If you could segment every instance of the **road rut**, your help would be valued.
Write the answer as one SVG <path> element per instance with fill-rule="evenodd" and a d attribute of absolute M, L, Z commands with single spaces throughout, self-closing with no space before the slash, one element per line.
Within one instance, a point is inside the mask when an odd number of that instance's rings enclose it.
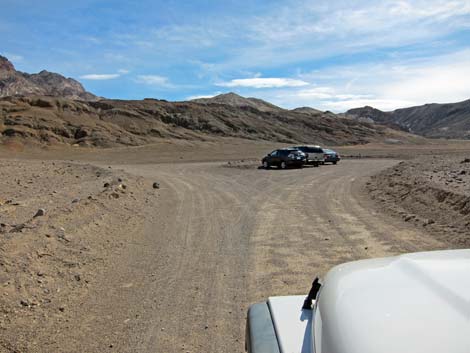
<path fill-rule="evenodd" d="M 106 349 L 122 352 L 244 352 L 244 335 L 246 311 L 250 303 L 264 300 L 267 296 L 306 293 L 313 277 L 325 274 L 327 270 L 336 264 L 357 259 L 398 254 L 404 252 L 445 248 L 442 244 L 416 229 L 375 212 L 362 187 L 369 176 L 397 162 L 392 160 L 346 160 L 334 166 L 296 170 L 264 170 L 253 168 L 227 168 L 218 163 L 157 164 L 151 165 L 122 165 L 117 167 L 160 183 L 159 207 L 148 210 L 146 223 L 132 235 L 136 239 L 103 276 L 102 285 L 90 294 L 90 300 L 82 305 L 88 310 L 82 321 L 88 330 L 78 330 L 70 340 L 77 343 L 77 351 L 102 352 Z"/>

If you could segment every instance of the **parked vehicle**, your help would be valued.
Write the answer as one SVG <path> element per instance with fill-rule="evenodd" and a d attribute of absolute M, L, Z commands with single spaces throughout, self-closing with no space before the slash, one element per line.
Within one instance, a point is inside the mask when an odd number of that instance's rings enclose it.
<path fill-rule="evenodd" d="M 252 305 L 248 312 L 246 339 L 246 348 L 249 353 L 392 353 L 400 352 L 427 353 L 468 353 L 470 349 L 470 306 L 470 249 L 415 253 L 394 257 L 356 261 L 336 266 L 328 272 L 323 282 L 315 280 L 307 297 L 297 296 L 271 297 L 265 302 Z"/>
<path fill-rule="evenodd" d="M 289 167 L 301 167 L 305 164 L 306 160 L 305 154 L 298 150 L 293 148 L 287 148 L 283 149 L 278 149 L 273 151 L 262 159 L 262 164 L 265 169 L 268 169 L 272 166 L 276 166 L 282 169 L 285 169 Z"/>
<path fill-rule="evenodd" d="M 340 160 L 340 156 L 337 152 L 330 149 L 327 149 L 323 148 L 324 156 L 324 163 L 328 163 L 329 162 L 333 164 L 337 164 Z"/>
<path fill-rule="evenodd" d="M 305 153 L 306 157 L 306 164 L 310 164 L 316 167 L 317 167 L 324 162 L 324 153 L 323 149 L 319 146 L 303 145 L 304 146 L 299 146 L 291 147 L 296 149 Z"/>

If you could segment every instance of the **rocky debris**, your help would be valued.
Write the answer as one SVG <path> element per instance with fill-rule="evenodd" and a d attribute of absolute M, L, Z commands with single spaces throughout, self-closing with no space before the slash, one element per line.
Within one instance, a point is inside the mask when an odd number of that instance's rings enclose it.
<path fill-rule="evenodd" d="M 159 189 L 160 188 L 160 184 L 158 182 L 154 182 L 153 184 L 153 188 L 155 189 Z"/>
<path fill-rule="evenodd" d="M 33 217 L 34 218 L 44 216 L 46 214 L 46 210 L 44 208 L 40 208 L 40 210 L 39 208 Z"/>
<path fill-rule="evenodd" d="M 460 162 L 462 164 L 466 163 L 470 163 L 470 158 L 466 158 Z"/>
<path fill-rule="evenodd" d="M 382 208 L 386 211 L 399 216 L 405 221 L 421 226 L 438 238 L 457 247 L 470 247 L 470 229 L 467 224 L 470 224 L 470 165 L 463 168 L 461 156 L 446 156 L 429 156 L 401 163 L 394 167 L 384 171 L 371 178 L 370 182 L 366 185 L 369 195 L 380 203 Z"/>
<path fill-rule="evenodd" d="M 145 180 L 125 173 L 84 164 L 70 162 L 2 159 L 0 163 L 0 189 L 2 202 L 0 206 L 0 303 L 0 347 L 10 352 L 32 352 L 41 347 L 49 351 L 70 351 L 67 342 L 58 342 L 54 348 L 50 347 L 51 337 L 60 331 L 65 333 L 83 328 L 79 327 L 83 300 L 91 289 L 102 284 L 97 280 L 116 259 L 117 249 L 122 249 L 128 241 L 128 234 L 135 232 L 135 222 L 142 222 L 146 214 L 144 199 L 149 195 Z M 121 197 L 111 202 L 108 195 L 114 191 Z M 103 184 L 107 180 L 111 186 L 103 190 Z M 67 322 L 74 316 L 74 325 Z M 34 181 L 34 187 L 30 186 L 29 181 Z M 73 206 L 73 200 L 81 200 Z M 59 306 L 64 308 L 62 313 Z"/>

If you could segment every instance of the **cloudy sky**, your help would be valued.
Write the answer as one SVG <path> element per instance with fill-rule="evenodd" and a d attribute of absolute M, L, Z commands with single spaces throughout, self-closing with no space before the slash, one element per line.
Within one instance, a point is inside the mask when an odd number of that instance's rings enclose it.
<path fill-rule="evenodd" d="M 90 91 L 98 95 L 112 98 L 135 99 L 150 97 L 172 100 L 182 100 L 233 91 L 242 95 L 258 97 L 287 108 L 306 106 L 339 112 L 358 106 L 371 105 L 386 110 L 432 102 L 453 102 L 470 98 L 470 0 L 406 0 L 400 1 L 286 0 L 282 1 L 226 0 L 161 1 L 157 0 L 126 1 L 88 0 L 75 1 L 49 0 L 36 1 L 14 0 L 0 0 L 0 53 L 8 57 L 20 71 L 35 72 L 45 69 L 78 79 Z"/>

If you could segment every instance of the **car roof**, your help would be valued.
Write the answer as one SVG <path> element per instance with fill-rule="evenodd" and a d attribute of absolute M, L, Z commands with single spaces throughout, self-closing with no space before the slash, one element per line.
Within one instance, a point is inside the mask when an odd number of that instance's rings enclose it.
<path fill-rule="evenodd" d="M 321 146 L 317 145 L 299 145 L 293 148 L 297 148 L 306 147 L 313 148 L 321 148 Z"/>
<path fill-rule="evenodd" d="M 315 330 L 315 336 L 322 336 L 321 351 L 357 353 L 412 352 L 469 352 L 470 343 L 470 250 L 439 251 L 409 254 L 396 257 L 357 261 L 336 266 L 326 275 L 314 314 L 319 316 Z M 331 330 L 322 334 L 321 330 Z"/>

